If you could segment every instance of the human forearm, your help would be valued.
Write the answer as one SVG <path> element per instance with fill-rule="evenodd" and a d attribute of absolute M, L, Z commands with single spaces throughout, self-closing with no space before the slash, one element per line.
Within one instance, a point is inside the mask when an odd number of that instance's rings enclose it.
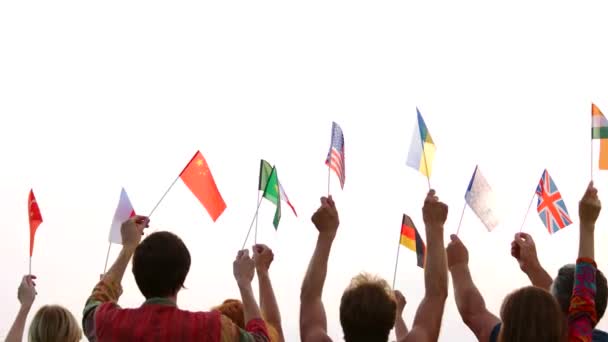
<path fill-rule="evenodd" d="M 104 276 L 103 279 L 104 280 L 120 284 L 121 282 L 129 262 L 135 250 L 135 247 L 123 246 L 115 262 Z"/>
<path fill-rule="evenodd" d="M 239 288 L 241 296 L 241 300 L 243 304 L 243 311 L 244 315 L 245 323 L 246 324 L 253 319 L 261 318 L 260 310 L 258 305 L 255 299 L 252 288 L 250 282 L 245 284 L 239 284 Z"/>
<path fill-rule="evenodd" d="M 397 341 L 401 341 L 404 340 L 408 333 L 408 329 L 406 324 L 402 316 L 400 313 L 396 315 L 395 326 L 395 332 Z"/>
<path fill-rule="evenodd" d="M 281 315 L 271 282 L 269 274 L 267 270 L 258 270 L 259 297 L 260 299 L 260 308 L 266 321 L 279 331 L 281 331 Z"/>
<path fill-rule="evenodd" d="M 539 264 L 525 270 L 525 272 L 533 286 L 541 288 L 549 291 L 553 282 L 552 278 L 544 268 Z"/>
<path fill-rule="evenodd" d="M 595 260 L 594 255 L 594 224 L 589 224 L 581 223 L 580 230 L 579 249 L 579 253 L 578 258 L 587 258 Z"/>
<path fill-rule="evenodd" d="M 303 282 L 301 292 L 301 300 L 308 299 L 308 300 L 313 299 L 321 298 L 324 284 L 326 277 L 329 256 L 334 237 L 335 236 L 320 234 L 317 240 L 317 243 Z"/>
<path fill-rule="evenodd" d="M 28 314 L 32 306 L 26 305 L 21 305 L 15 320 L 8 333 L 5 340 L 7 342 L 21 342 L 23 338 L 23 335 Z"/>
<path fill-rule="evenodd" d="M 486 306 L 483 297 L 474 283 L 467 264 L 454 265 L 450 270 L 451 273 L 455 299 L 458 310 L 462 318 L 465 323 L 478 313 L 486 311 Z"/>
<path fill-rule="evenodd" d="M 427 253 L 424 273 L 425 285 L 425 297 L 447 298 L 448 288 L 447 263 L 445 253 L 443 234 L 443 226 L 438 226 L 434 227 L 426 226 L 427 242 Z"/>

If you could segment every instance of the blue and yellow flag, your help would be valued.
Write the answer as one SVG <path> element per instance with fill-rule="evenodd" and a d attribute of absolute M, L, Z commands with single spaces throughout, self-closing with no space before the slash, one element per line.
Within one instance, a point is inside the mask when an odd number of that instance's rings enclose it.
<path fill-rule="evenodd" d="M 419 171 L 428 178 L 430 178 L 434 156 L 436 149 L 436 147 L 433 141 L 426 125 L 417 107 L 416 109 L 417 113 L 417 119 L 418 127 L 415 128 L 409 152 L 408 154 L 407 165 Z"/>

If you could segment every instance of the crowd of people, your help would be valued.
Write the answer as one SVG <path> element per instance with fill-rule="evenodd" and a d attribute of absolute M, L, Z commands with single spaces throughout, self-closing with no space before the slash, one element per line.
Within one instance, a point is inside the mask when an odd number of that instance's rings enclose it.
<path fill-rule="evenodd" d="M 575 264 L 564 265 L 553 280 L 538 260 L 532 236 L 522 233 L 516 234 L 510 251 L 533 285 L 517 289 L 505 297 L 498 317 L 487 309 L 482 295 L 475 285 L 468 264 L 468 251 L 463 241 L 453 234 L 446 249 L 444 242 L 444 227 L 449 207 L 441 202 L 433 189 L 427 194 L 422 208 L 427 244 L 424 272 L 425 293 L 409 329 L 402 316 L 406 301 L 402 293 L 391 288 L 385 280 L 366 273 L 356 275 L 343 293 L 340 304 L 340 318 L 344 340 L 348 342 L 388 342 L 390 332 L 394 329 L 398 341 L 438 341 L 444 309 L 448 294 L 448 274 L 451 275 L 456 303 L 462 320 L 480 341 L 521 342 L 586 341 L 608 341 L 608 334 L 594 328 L 605 312 L 608 294 L 607 282 L 594 261 L 594 240 L 595 224 L 601 209 L 597 191 L 591 182 L 579 203 L 580 235 L 578 257 Z M 81 325 L 69 311 L 59 306 L 44 306 L 37 311 L 29 327 L 28 339 L 32 342 L 77 342 L 84 336 L 90 341 L 244 341 L 285 341 L 280 312 L 269 274 L 269 269 L 274 257 L 272 250 L 266 245 L 256 245 L 250 250 L 240 250 L 233 263 L 233 274 L 241 294 L 241 299 L 228 299 L 209 311 L 193 312 L 178 309 L 177 298 L 189 271 L 191 259 L 188 249 L 179 237 L 169 232 L 155 232 L 142 240 L 143 230 L 149 226 L 148 217 L 136 216 L 124 222 L 121 228 L 123 247 L 115 262 L 94 287 L 84 307 Z M 322 296 L 331 249 L 339 228 L 338 211 L 332 197 L 323 197 L 319 208 L 312 216 L 312 222 L 318 231 L 318 238 L 300 291 L 300 335 L 303 342 L 331 341 L 327 333 L 327 322 Z M 6 339 L 9 342 L 22 341 L 27 316 L 36 297 L 35 276 L 24 277 L 17 293 L 21 307 Z M 133 273 L 138 287 L 146 300 L 139 308 L 122 309 L 117 303 L 122 293 L 121 281 L 131 259 Z M 252 282 L 256 273 L 259 284 L 259 305 L 252 288 Z"/>

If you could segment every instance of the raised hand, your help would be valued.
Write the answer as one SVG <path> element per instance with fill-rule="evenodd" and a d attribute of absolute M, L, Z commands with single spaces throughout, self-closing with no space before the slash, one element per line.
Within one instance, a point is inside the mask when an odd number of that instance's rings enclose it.
<path fill-rule="evenodd" d="M 540 264 L 537 255 L 537 253 L 534 241 L 530 235 L 525 233 L 516 233 L 511 246 L 511 254 L 518 262 L 522 271 L 527 272 L 534 269 L 538 268 Z"/>
<path fill-rule="evenodd" d="M 255 267 L 253 259 L 250 258 L 248 250 L 240 250 L 237 255 L 236 259 L 233 263 L 233 273 L 236 281 L 239 286 L 246 286 L 250 285 L 253 279 L 255 271 Z"/>
<path fill-rule="evenodd" d="M 394 294 L 396 301 L 396 311 L 398 316 L 401 316 L 407 303 L 406 299 L 402 293 L 398 290 L 394 290 Z"/>
<path fill-rule="evenodd" d="M 134 248 L 138 246 L 141 240 L 143 233 L 144 229 L 148 227 L 150 221 L 148 217 L 138 215 L 130 218 L 122 224 L 121 229 L 122 242 L 124 247 L 129 247 Z"/>
<path fill-rule="evenodd" d="M 253 246 L 253 258 L 257 272 L 267 273 L 272 262 L 274 258 L 273 251 L 267 246 L 262 244 L 258 244 Z"/>
<path fill-rule="evenodd" d="M 452 234 L 450 237 L 451 241 L 448 245 L 446 249 L 448 266 L 450 269 L 454 266 L 462 264 L 468 265 L 469 257 L 468 251 L 466 247 L 462 242 L 457 235 Z"/>
<path fill-rule="evenodd" d="M 36 276 L 32 275 L 27 275 L 22 278 L 22 281 L 18 289 L 18 299 L 22 306 L 31 307 L 34 301 L 37 294 L 35 287 L 36 286 L 35 282 Z"/>
<path fill-rule="evenodd" d="M 440 201 L 436 195 L 435 190 L 431 189 L 428 193 L 425 199 L 424 205 L 422 210 L 424 223 L 428 226 L 439 227 L 443 227 L 444 224 L 447 218 L 448 210 L 448 206 Z"/>
<path fill-rule="evenodd" d="M 594 186 L 592 180 L 588 186 L 586 191 L 579 203 L 579 219 L 580 217 L 581 228 L 593 228 L 601 210 L 601 203 L 597 195 L 598 191 Z"/>
<path fill-rule="evenodd" d="M 321 206 L 317 210 L 312 216 L 311 220 L 314 223 L 320 234 L 324 234 L 329 235 L 333 237 L 336 234 L 339 223 L 338 211 L 337 210 L 334 202 L 331 196 L 327 197 L 329 198 L 323 197 L 321 199 Z"/>

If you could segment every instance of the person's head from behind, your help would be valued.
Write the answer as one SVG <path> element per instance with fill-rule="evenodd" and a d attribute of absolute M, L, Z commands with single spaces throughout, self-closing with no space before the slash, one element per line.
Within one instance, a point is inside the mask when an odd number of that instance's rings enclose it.
<path fill-rule="evenodd" d="M 515 291 L 507 296 L 503 302 L 500 317 L 501 315 L 502 324 L 499 336 L 499 342 L 553 342 L 566 341 L 567 337 L 567 325 L 566 320 L 555 298 L 547 291 L 537 287 L 529 286 Z"/>
<path fill-rule="evenodd" d="M 384 342 L 388 341 L 389 334 L 394 325 L 396 310 L 396 303 L 393 292 L 388 284 L 385 280 L 364 273 L 354 277 L 342 296 L 340 308 L 340 319 L 343 330 L 345 341 L 350 342 L 366 341 L 367 342 Z"/>
<path fill-rule="evenodd" d="M 217 310 L 223 315 L 229 318 L 235 324 L 241 329 L 245 329 L 243 305 L 241 301 L 234 299 L 227 299 L 220 305 L 211 309 L 213 310 Z"/>
<path fill-rule="evenodd" d="M 48 305 L 40 308 L 33 318 L 29 330 L 29 342 L 78 342 L 83 337 L 78 323 L 72 314 L 66 309 L 60 306 Z"/>
<path fill-rule="evenodd" d="M 191 261 L 190 253 L 181 239 L 173 233 L 163 231 L 154 233 L 143 240 L 136 249 L 133 258 L 133 273 L 138 287 L 146 299 L 157 297 L 169 297 L 176 296 L 179 291 L 183 286 L 190 267 Z"/>
<path fill-rule="evenodd" d="M 574 284 L 575 264 L 568 264 L 560 268 L 551 288 L 551 292 L 557 300 L 561 308 L 563 313 L 567 315 L 569 309 L 571 296 L 573 291 Z M 596 289 L 595 304 L 598 321 L 602 318 L 606 310 L 608 298 L 608 287 L 607 280 L 603 273 L 599 269 L 596 273 Z"/>
<path fill-rule="evenodd" d="M 241 329 L 245 329 L 246 327 L 244 316 L 243 305 L 240 300 L 232 299 L 227 299 L 220 305 L 211 309 L 213 310 L 217 310 L 223 315 L 227 317 L 236 325 Z M 279 337 L 278 332 L 275 327 L 270 324 L 266 322 L 267 329 L 269 337 L 271 342 L 279 341 Z"/>

